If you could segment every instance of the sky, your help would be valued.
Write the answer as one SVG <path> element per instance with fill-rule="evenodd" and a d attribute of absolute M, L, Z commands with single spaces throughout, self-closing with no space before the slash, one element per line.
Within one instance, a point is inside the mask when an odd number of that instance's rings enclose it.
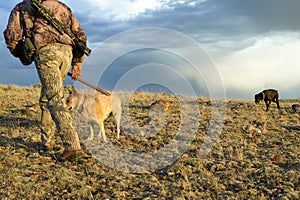
<path fill-rule="evenodd" d="M 264 89 L 273 88 L 278 90 L 281 99 L 300 98 L 300 64 L 298 60 L 300 49 L 300 0 L 294 0 L 196 0 L 146 0 L 83 0 L 79 1 L 61 0 L 70 7 L 88 36 L 88 46 L 92 49 L 92 53 L 83 64 L 84 73 L 82 77 L 104 89 L 129 91 L 142 89 L 166 91 L 176 94 L 191 95 L 237 99 L 253 99 L 254 95 Z M 0 52 L 2 56 L 2 61 L 0 65 L 0 84 L 33 85 L 39 82 L 35 68 L 33 64 L 26 67 L 22 66 L 19 61 L 9 54 L 4 41 L 3 34 L 0 35 Z M 6 26 L 10 11 L 20 1 L 0 1 L 0 27 L 3 33 Z M 66 83 L 72 83 L 71 79 L 67 79 Z"/>

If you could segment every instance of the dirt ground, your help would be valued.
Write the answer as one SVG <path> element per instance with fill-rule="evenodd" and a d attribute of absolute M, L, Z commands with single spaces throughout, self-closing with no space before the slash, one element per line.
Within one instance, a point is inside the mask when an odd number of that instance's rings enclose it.
<path fill-rule="evenodd" d="M 165 94 L 136 93 L 132 94 L 118 93 L 123 103 L 120 140 L 116 140 L 116 130 L 114 119 L 110 116 L 105 122 L 106 133 L 109 143 L 104 143 L 98 138 L 92 141 L 85 141 L 89 128 L 84 121 L 76 121 L 82 144 L 87 153 L 87 157 L 76 161 L 61 163 L 55 159 L 55 155 L 63 150 L 58 135 L 55 136 L 55 147 L 49 151 L 41 150 L 39 125 L 40 113 L 38 105 L 39 87 L 24 87 L 1 85 L 0 93 L 0 199 L 300 199 L 300 113 L 293 113 L 291 107 L 293 103 L 300 103 L 300 99 L 280 100 L 281 109 L 277 110 L 275 104 L 271 104 L 270 110 L 266 113 L 263 103 L 255 105 L 253 101 L 239 100 L 212 100 L 205 98 L 178 97 Z"/>

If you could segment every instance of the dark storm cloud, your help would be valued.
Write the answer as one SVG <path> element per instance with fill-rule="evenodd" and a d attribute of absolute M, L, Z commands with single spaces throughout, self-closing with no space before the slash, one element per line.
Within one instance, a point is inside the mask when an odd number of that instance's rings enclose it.
<path fill-rule="evenodd" d="M 262 34 L 273 31 L 298 31 L 300 27 L 300 1 L 296 0 L 285 1 L 279 0 L 250 0 L 226 0 L 222 1 L 216 0 L 209 0 L 202 3 L 199 3 L 193 6 L 182 5 L 170 10 L 164 10 L 150 11 L 143 14 L 143 15 L 131 22 L 131 26 L 156 26 L 174 29 L 195 37 L 195 39 L 205 42 L 213 42 L 217 40 L 223 40 L 228 39 L 232 40 L 243 39 L 258 34 Z"/>

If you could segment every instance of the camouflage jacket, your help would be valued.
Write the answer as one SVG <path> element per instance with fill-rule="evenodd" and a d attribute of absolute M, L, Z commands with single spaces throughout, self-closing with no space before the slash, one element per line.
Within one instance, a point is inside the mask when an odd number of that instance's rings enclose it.
<path fill-rule="evenodd" d="M 19 57 L 17 47 L 18 49 L 18 44 L 22 39 L 24 35 L 31 38 L 37 50 L 45 46 L 52 44 L 58 43 L 68 45 L 73 48 L 73 56 L 72 65 L 79 65 L 83 62 L 84 58 L 83 52 L 77 49 L 75 44 L 71 38 L 67 34 L 62 35 L 46 20 L 39 16 L 31 4 L 31 0 L 23 0 L 22 2 L 16 5 L 12 11 L 11 11 L 6 30 L 4 32 L 4 37 L 8 48 L 14 56 Z M 71 11 L 71 9 L 61 2 L 54 0 L 39 0 L 44 7 L 52 14 L 52 16 L 62 23 L 68 30 L 74 34 L 83 41 L 86 41 L 86 36 L 78 21 Z"/>

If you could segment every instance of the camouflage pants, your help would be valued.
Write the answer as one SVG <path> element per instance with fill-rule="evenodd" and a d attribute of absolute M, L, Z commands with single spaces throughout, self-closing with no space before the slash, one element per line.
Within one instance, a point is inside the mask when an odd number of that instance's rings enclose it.
<path fill-rule="evenodd" d="M 57 130 L 62 141 L 65 150 L 81 149 L 78 135 L 76 131 L 74 122 L 70 113 L 66 106 L 64 95 L 64 90 L 63 83 L 71 64 L 72 56 L 72 49 L 69 47 L 64 45 L 54 44 L 56 45 L 51 45 L 41 48 L 35 58 L 35 64 L 42 86 L 40 100 L 40 106 L 42 111 L 41 120 L 41 139 L 43 145 L 50 145 L 53 136 L 56 130 Z"/>

